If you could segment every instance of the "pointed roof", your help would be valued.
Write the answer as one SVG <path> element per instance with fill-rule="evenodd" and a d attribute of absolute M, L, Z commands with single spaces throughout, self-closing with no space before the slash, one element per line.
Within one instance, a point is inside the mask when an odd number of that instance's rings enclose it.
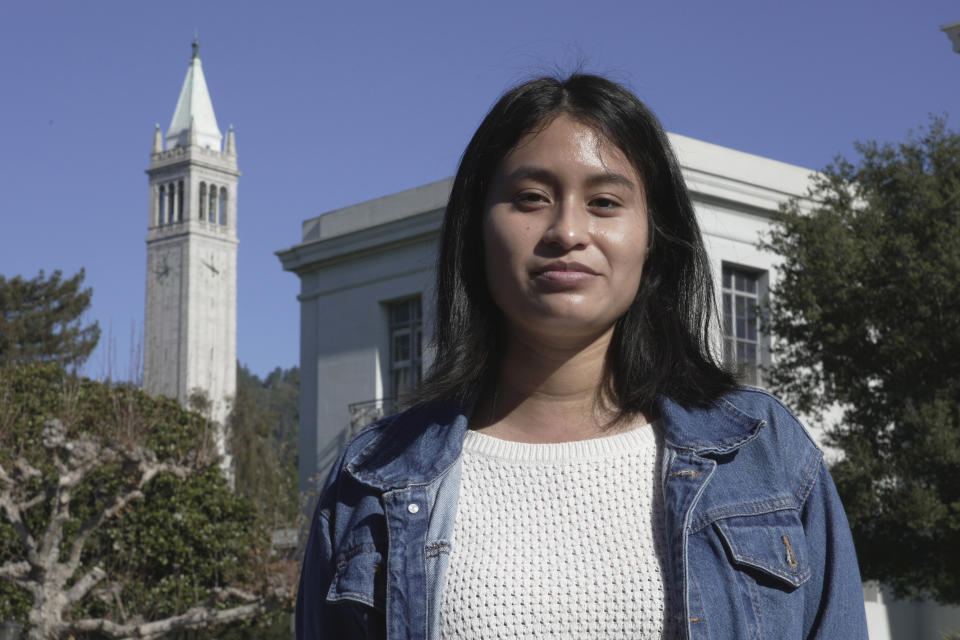
<path fill-rule="evenodd" d="M 221 150 L 222 135 L 218 127 L 212 104 L 203 72 L 199 55 L 199 41 L 195 38 L 192 45 L 193 53 L 169 129 L 166 135 L 167 147 L 186 146 L 190 143 L 190 128 L 192 122 L 194 129 L 198 146 Z"/>

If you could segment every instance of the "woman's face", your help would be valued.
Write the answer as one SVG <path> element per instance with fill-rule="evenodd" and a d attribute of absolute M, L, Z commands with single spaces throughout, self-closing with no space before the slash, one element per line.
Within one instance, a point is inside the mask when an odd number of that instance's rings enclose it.
<path fill-rule="evenodd" d="M 545 337 L 588 338 L 603 335 L 627 309 L 636 295 L 647 251 L 648 228 L 644 189 L 641 178 L 621 150 L 589 127 L 566 115 L 560 115 L 544 128 L 524 138 L 503 159 L 493 177 L 483 221 L 486 275 L 491 295 L 507 319 L 508 328 Z"/>

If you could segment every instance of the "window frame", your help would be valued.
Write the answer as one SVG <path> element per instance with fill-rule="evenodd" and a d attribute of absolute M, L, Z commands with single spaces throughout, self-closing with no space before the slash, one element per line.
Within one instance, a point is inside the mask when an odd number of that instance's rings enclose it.
<path fill-rule="evenodd" d="M 760 319 L 768 292 L 770 274 L 767 270 L 747 265 L 723 261 L 721 267 L 720 291 L 721 345 L 724 365 L 731 369 L 740 383 L 758 387 L 764 386 L 764 369 L 770 362 L 769 337 L 762 330 Z M 738 288 L 737 276 L 744 278 L 747 284 L 742 288 Z M 749 347 L 753 347 L 753 362 L 748 360 Z M 744 304 L 742 317 L 738 312 L 742 308 L 737 305 L 742 300 Z M 751 282 L 754 290 L 748 289 Z"/>
<path fill-rule="evenodd" d="M 387 352 L 386 367 L 388 386 L 383 396 L 395 399 L 402 399 L 416 389 L 422 380 L 423 372 L 423 314 L 422 295 L 414 295 L 380 302 L 384 310 L 386 321 Z M 398 342 L 395 338 L 406 336 L 407 358 L 396 360 Z M 403 372 L 411 372 L 405 389 L 401 389 Z M 396 313 L 405 306 L 406 315 L 404 319 L 398 321 Z"/>

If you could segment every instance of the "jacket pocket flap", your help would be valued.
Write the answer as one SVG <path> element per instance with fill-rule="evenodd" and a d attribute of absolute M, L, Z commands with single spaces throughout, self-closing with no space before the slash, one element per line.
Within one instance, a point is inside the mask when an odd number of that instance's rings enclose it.
<path fill-rule="evenodd" d="M 378 552 L 373 544 L 364 544 L 337 555 L 336 567 L 326 599 L 329 604 L 346 600 L 354 601 L 373 607 L 381 612 L 385 612 L 385 580 L 382 554 Z"/>
<path fill-rule="evenodd" d="M 795 588 L 805 582 L 811 575 L 802 525 L 795 510 L 782 510 L 768 513 L 733 517 L 717 520 L 714 524 L 725 544 L 735 564 L 751 568 Z"/>

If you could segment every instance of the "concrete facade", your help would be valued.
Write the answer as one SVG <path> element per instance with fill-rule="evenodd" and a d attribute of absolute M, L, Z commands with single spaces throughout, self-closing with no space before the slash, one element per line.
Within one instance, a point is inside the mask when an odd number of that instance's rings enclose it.
<path fill-rule="evenodd" d="M 230 469 L 225 426 L 236 389 L 237 203 L 238 170 L 234 132 L 228 131 L 226 149 L 220 150 L 222 136 L 217 128 L 202 72 L 195 42 L 194 54 L 167 139 L 173 145 L 164 150 L 160 129 L 156 129 L 148 173 L 149 181 L 146 300 L 143 387 L 150 394 L 169 396 L 187 405 L 192 393 L 202 390 L 211 402 L 210 417 L 216 424 L 215 441 L 218 453 L 224 458 L 224 469 Z M 203 132 L 196 116 L 188 112 L 199 104 L 203 109 Z M 186 131 L 180 129 L 186 121 Z"/>

